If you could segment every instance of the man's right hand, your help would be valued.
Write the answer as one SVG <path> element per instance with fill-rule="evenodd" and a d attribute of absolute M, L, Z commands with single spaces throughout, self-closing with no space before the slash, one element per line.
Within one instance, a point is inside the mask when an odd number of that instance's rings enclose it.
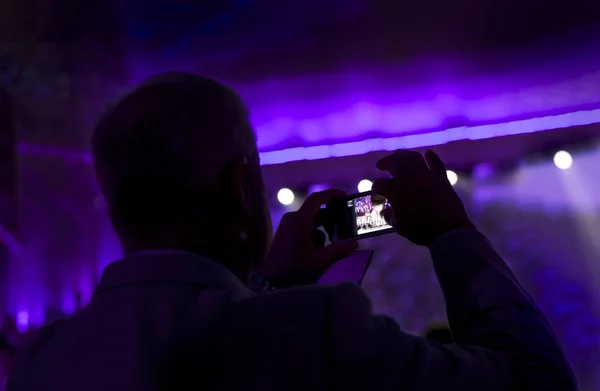
<path fill-rule="evenodd" d="M 392 154 L 377 161 L 377 168 L 390 173 L 393 177 L 376 180 L 373 186 L 373 192 L 387 198 L 392 208 L 395 220 L 395 226 L 397 233 L 416 244 L 426 246 L 432 245 L 436 239 L 448 232 L 459 229 L 475 228 L 465 210 L 464 205 L 447 178 L 446 167 L 443 161 L 432 151 L 428 151 L 424 156 L 417 152 L 405 150 L 398 150 Z"/>

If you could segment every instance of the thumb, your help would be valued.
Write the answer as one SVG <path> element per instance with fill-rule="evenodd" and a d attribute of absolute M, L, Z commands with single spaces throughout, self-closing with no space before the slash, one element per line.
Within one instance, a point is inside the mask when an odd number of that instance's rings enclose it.
<path fill-rule="evenodd" d="M 438 155 L 432 150 L 428 150 L 425 155 L 425 157 L 430 168 L 434 173 L 441 176 L 446 177 L 446 165 Z"/>
<path fill-rule="evenodd" d="M 327 237 L 325 233 L 318 229 L 313 229 L 310 234 L 311 240 L 313 244 L 316 248 L 324 248 Z"/>
<path fill-rule="evenodd" d="M 397 226 L 396 225 L 396 221 L 394 213 L 392 208 L 386 208 L 381 213 L 385 220 L 387 224 L 391 225 L 393 227 Z"/>
<path fill-rule="evenodd" d="M 389 200 L 392 192 L 391 189 L 394 183 L 394 178 L 383 178 L 375 180 L 372 187 L 372 193 L 383 196 Z"/>
<path fill-rule="evenodd" d="M 358 241 L 337 241 L 321 249 L 317 250 L 317 254 L 316 258 L 319 263 L 324 266 L 329 266 L 335 263 L 340 260 L 345 258 L 354 253 L 359 247 Z"/>

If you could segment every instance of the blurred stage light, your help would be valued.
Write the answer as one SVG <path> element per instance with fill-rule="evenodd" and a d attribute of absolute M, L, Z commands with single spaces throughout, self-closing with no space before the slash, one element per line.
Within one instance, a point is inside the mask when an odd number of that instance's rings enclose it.
<path fill-rule="evenodd" d="M 554 156 L 553 160 L 556 167 L 562 170 L 566 170 L 570 168 L 571 167 L 573 163 L 573 159 L 570 153 L 566 151 L 562 150 L 557 152 Z"/>
<path fill-rule="evenodd" d="M 283 188 L 281 189 L 280 189 L 277 195 L 278 201 L 283 205 L 290 205 L 293 203 L 295 196 L 292 190 L 291 190 L 287 188 Z"/>
<path fill-rule="evenodd" d="M 447 177 L 451 185 L 454 186 L 458 181 L 458 176 L 454 171 L 448 170 L 447 170 Z"/>
<path fill-rule="evenodd" d="M 492 177 L 495 171 L 494 167 L 491 163 L 485 162 L 482 163 L 478 164 L 474 167 L 472 174 L 474 178 L 479 179 L 486 179 Z"/>
<path fill-rule="evenodd" d="M 372 186 L 373 184 L 370 180 L 364 179 L 360 181 L 357 188 L 359 193 L 367 192 L 372 190 Z"/>
<path fill-rule="evenodd" d="M 21 332 L 23 332 L 27 330 L 29 325 L 29 314 L 25 311 L 20 311 L 17 315 L 16 324 L 17 322 L 17 329 Z"/>

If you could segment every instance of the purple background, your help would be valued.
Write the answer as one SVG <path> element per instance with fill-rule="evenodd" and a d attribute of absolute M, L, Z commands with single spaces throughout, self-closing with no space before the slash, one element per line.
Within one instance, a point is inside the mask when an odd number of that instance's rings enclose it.
<path fill-rule="evenodd" d="M 21 0 L 0 3 L 0 95 L 10 98 L 12 129 L 17 140 L 15 197 L 18 207 L 5 208 L 18 221 L 9 228 L 18 241 L 11 258 L 0 263 L 7 291 L 2 303 L 22 324 L 38 325 L 50 318 L 74 312 L 89 300 L 103 266 L 121 255 L 94 179 L 88 151 L 91 127 L 105 103 L 153 72 L 175 69 L 190 70 L 231 83 L 249 103 L 265 164 L 265 173 L 275 218 L 286 212 L 275 202 L 278 188 L 289 187 L 300 193 L 312 185 L 331 185 L 355 192 L 359 179 L 377 177 L 373 164 L 385 149 L 433 145 L 461 176 L 458 186 L 477 224 L 486 232 L 548 315 L 573 362 L 584 391 L 597 391 L 600 385 L 596 374 L 600 357 L 598 241 L 600 179 L 597 175 L 600 95 L 600 54 L 597 40 L 600 3 L 584 0 L 571 0 L 568 4 L 538 0 L 478 0 L 401 2 L 389 0 L 309 1 L 125 1 Z M 363 246 L 377 251 L 364 285 L 378 311 L 394 316 L 406 331 L 423 332 L 428 325 L 445 321 L 443 300 L 425 251 L 393 235 L 365 241 Z M 575 166 L 569 171 L 557 171 L 547 154 L 564 147 L 575 153 Z M 534 130 L 510 122 L 543 117 L 540 133 L 506 136 Z"/>

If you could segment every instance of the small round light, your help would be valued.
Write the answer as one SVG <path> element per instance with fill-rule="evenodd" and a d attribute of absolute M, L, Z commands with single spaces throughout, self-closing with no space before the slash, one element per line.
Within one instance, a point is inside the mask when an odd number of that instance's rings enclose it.
<path fill-rule="evenodd" d="M 447 177 L 451 185 L 454 186 L 458 181 L 458 176 L 454 171 L 448 170 L 447 169 L 446 175 L 447 173 Z"/>
<path fill-rule="evenodd" d="M 573 159 L 570 153 L 566 151 L 562 150 L 555 153 L 553 160 L 556 167 L 562 170 L 565 170 L 570 169 L 573 163 Z"/>
<path fill-rule="evenodd" d="M 29 324 L 29 314 L 25 311 L 20 311 L 17 315 L 16 322 L 18 331 L 20 332 L 24 332 L 28 330 Z"/>
<path fill-rule="evenodd" d="M 292 190 L 291 190 L 287 188 L 283 188 L 281 189 L 280 189 L 277 195 L 278 201 L 283 205 L 290 205 L 293 203 L 295 196 Z"/>
<path fill-rule="evenodd" d="M 368 179 L 364 179 L 360 181 L 358 185 L 358 192 L 360 193 L 367 192 L 372 190 L 373 183 L 369 180 Z"/>

